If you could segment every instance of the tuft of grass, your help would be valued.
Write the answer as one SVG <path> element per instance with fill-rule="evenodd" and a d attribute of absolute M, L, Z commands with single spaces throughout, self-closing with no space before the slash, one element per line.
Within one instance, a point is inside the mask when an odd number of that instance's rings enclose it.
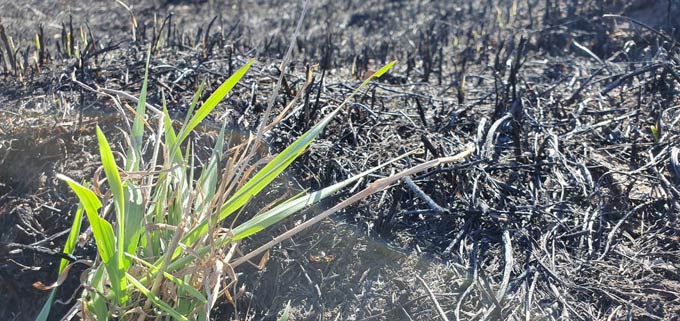
<path fill-rule="evenodd" d="M 233 285 L 237 280 L 230 263 L 239 259 L 235 255 L 240 240 L 250 237 L 310 206 L 377 170 L 379 166 L 321 190 L 293 197 L 231 229 L 222 227 L 225 220 L 251 202 L 263 191 L 311 145 L 315 139 L 348 102 L 373 79 L 386 73 L 395 63 L 390 63 L 369 77 L 336 109 L 260 168 L 261 159 L 254 159 L 253 149 L 257 148 L 259 135 L 233 148 L 225 150 L 225 142 L 231 138 L 225 128 L 220 131 L 210 157 L 200 171 L 196 171 L 194 149 L 191 134 L 248 71 L 254 61 L 248 62 L 225 81 L 198 107 L 203 85 L 199 88 L 190 105 L 190 111 L 177 133 L 163 101 L 162 111 L 152 108 L 148 114 L 146 101 L 150 50 L 147 54 L 145 75 L 132 126 L 123 135 L 127 145 L 125 153 L 115 153 L 103 131 L 97 126 L 96 134 L 105 182 L 93 181 L 92 187 L 62 175 L 56 176 L 71 188 L 80 202 L 64 252 L 70 254 L 74 250 L 84 212 L 91 229 L 98 255 L 93 265 L 85 274 L 80 306 L 83 319 L 110 320 L 140 320 L 155 316 L 166 316 L 176 320 L 207 320 L 218 298 L 232 289 L 221 287 L 226 278 Z M 47 320 L 55 289 L 51 294 L 36 320 Z M 66 266 L 62 261 L 59 272 L 61 276 Z M 273 127 L 262 124 L 261 129 Z M 151 141 L 146 148 L 145 138 Z"/>

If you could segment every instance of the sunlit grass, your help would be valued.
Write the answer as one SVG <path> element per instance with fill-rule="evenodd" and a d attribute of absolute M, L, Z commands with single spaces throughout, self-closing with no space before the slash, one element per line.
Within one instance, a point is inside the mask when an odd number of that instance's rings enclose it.
<path fill-rule="evenodd" d="M 188 115 L 177 133 L 164 105 L 161 112 L 147 112 L 146 103 L 149 61 L 148 55 L 145 76 L 130 132 L 123 134 L 128 146 L 124 154 L 114 152 L 104 132 L 98 126 L 96 133 L 102 169 L 106 177 L 105 184 L 95 180 L 89 187 L 63 175 L 58 175 L 75 193 L 80 202 L 64 252 L 69 254 L 73 252 L 81 226 L 82 212 L 86 215 L 97 249 L 97 258 L 86 274 L 84 288 L 80 301 L 80 311 L 84 318 L 100 320 L 142 320 L 150 316 L 168 316 L 176 320 L 207 320 L 213 307 L 228 288 L 222 288 L 222 280 L 236 281 L 236 277 L 229 263 L 236 259 L 238 241 L 250 237 L 340 190 L 379 168 L 374 168 L 324 189 L 292 198 L 230 229 L 224 228 L 222 222 L 251 202 L 303 153 L 352 97 L 373 79 L 387 72 L 395 63 L 390 63 L 368 78 L 338 107 L 258 170 L 252 165 L 258 162 L 249 151 L 260 143 L 251 138 L 239 146 L 225 151 L 225 142 L 230 134 L 223 128 L 217 137 L 210 157 L 195 178 L 196 159 L 191 134 L 246 73 L 253 62 L 246 63 L 211 94 L 198 108 L 202 84 L 191 102 Z M 36 320 L 47 320 L 53 292 Z M 148 151 L 144 147 L 144 138 L 152 142 Z M 60 276 L 67 264 L 64 260 L 60 266 Z M 149 131 L 153 124 L 157 130 Z"/>

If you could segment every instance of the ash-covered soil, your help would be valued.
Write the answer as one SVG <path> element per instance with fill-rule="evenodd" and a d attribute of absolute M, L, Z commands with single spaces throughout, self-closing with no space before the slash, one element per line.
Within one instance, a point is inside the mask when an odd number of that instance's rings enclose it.
<path fill-rule="evenodd" d="M 0 257 L 0 320 L 33 320 L 47 294 L 31 286 L 35 281 L 54 282 L 62 246 L 77 203 L 68 188 L 54 178 L 57 172 L 88 181 L 98 167 L 93 125 L 101 124 L 112 134 L 125 125 L 115 103 L 135 105 L 124 96 L 140 92 L 146 49 L 152 48 L 149 103 L 160 105 L 163 95 L 174 117 L 184 117 L 189 99 L 204 79 L 208 94 L 248 59 L 256 58 L 256 64 L 195 137 L 208 143 L 223 121 L 242 136 L 256 128 L 269 96 L 276 93 L 278 111 L 291 101 L 311 74 L 312 81 L 300 102 L 267 139 L 271 154 L 282 149 L 351 93 L 365 76 L 393 59 L 399 62 L 391 72 L 353 100 L 305 155 L 286 174 L 294 190 L 325 186 L 412 150 L 420 152 L 379 173 L 381 177 L 434 158 L 454 155 L 470 142 L 477 146 L 474 155 L 462 163 L 447 165 L 416 175 L 276 247 L 264 271 L 244 266 L 239 283 L 246 288 L 236 305 L 224 304 L 217 310 L 218 319 L 273 320 L 290 300 L 295 320 L 430 320 L 440 318 L 435 305 L 439 305 L 449 320 L 676 320 L 680 318 L 680 98 L 680 4 L 674 1 L 567 0 L 407 1 L 310 1 L 281 92 L 272 93 L 282 59 L 303 8 L 303 1 L 131 1 L 125 7 L 113 1 L 0 1 Z M 51 319 L 60 320 L 76 302 L 83 267 L 77 267 L 60 289 Z M 245 248 L 254 247 L 302 219 L 321 212 L 318 206 L 259 238 L 244 241 Z M 76 251 L 77 258 L 94 258 L 93 242 L 85 243 Z"/>

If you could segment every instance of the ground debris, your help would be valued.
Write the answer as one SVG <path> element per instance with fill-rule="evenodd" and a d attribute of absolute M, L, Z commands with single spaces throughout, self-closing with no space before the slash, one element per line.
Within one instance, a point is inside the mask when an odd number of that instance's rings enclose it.
<path fill-rule="evenodd" d="M 576 1 L 369 1 L 312 1 L 282 91 L 276 95 L 275 109 L 284 109 L 299 90 L 304 96 L 269 136 L 262 153 L 277 152 L 338 105 L 370 73 L 395 58 L 399 62 L 391 73 L 354 99 L 287 175 L 287 185 L 316 189 L 415 149 L 417 153 L 379 174 L 383 176 L 440 157 L 454 155 L 467 143 L 475 143 L 476 153 L 466 163 L 447 165 L 414 176 L 276 247 L 263 271 L 243 269 L 246 288 L 234 307 L 225 303 L 215 314 L 235 319 L 269 320 L 290 300 L 295 320 L 432 320 L 444 315 L 449 319 L 669 320 L 680 314 L 680 174 L 679 25 L 671 17 L 680 12 L 680 5 L 672 1 L 607 1 L 604 6 Z M 275 0 L 267 3 L 233 2 L 226 8 L 216 8 L 213 1 L 136 1 L 132 7 L 138 23 L 132 28 L 129 13 L 114 2 L 69 4 L 33 1 L 17 4 L 0 1 L 1 26 L 8 38 L 0 37 L 0 278 L 0 320 L 32 319 L 46 294 L 31 287 L 34 282 L 54 280 L 61 246 L 75 205 L 66 188 L 53 179 L 56 172 L 86 180 L 95 172 L 94 123 L 113 133 L 126 125 L 119 111 L 137 103 L 125 95 L 140 92 L 146 48 L 152 47 L 148 103 L 160 107 L 164 98 L 173 117 L 181 119 L 195 90 L 204 80 L 207 94 L 251 57 L 258 58 L 251 71 L 199 130 L 197 146 L 211 146 L 214 134 L 226 121 L 238 142 L 257 126 L 280 71 L 278 66 L 302 4 Z M 75 276 L 60 288 L 60 299 L 67 303 L 79 285 Z M 94 255 L 89 244 L 69 260 Z M 668 17 L 649 15 L 664 4 Z M 27 22 L 33 17 L 45 23 L 40 28 Z M 323 209 L 315 207 L 303 215 L 308 217 Z M 64 315 L 71 305 L 53 310 Z"/>

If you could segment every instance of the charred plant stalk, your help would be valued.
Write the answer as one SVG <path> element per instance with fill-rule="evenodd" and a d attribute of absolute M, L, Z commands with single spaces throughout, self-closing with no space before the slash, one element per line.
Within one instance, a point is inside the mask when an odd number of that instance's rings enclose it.
<path fill-rule="evenodd" d="M 402 180 L 411 191 L 417 195 L 417 197 L 427 204 L 429 208 L 437 213 L 442 213 L 447 212 L 447 209 L 443 207 L 438 204 L 431 198 L 408 176 Z"/>

